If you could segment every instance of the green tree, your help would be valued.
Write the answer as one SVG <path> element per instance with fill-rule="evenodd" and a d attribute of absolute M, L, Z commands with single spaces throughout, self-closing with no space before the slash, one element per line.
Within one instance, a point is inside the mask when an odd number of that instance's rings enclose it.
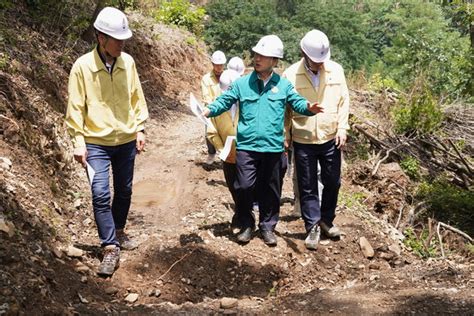
<path fill-rule="evenodd" d="M 259 0 L 213 0 L 206 7 L 209 18 L 204 35 L 205 40 L 213 50 L 218 49 L 223 50 L 228 56 L 235 55 L 241 56 L 245 52 L 250 50 L 257 42 L 260 37 L 264 35 L 273 34 L 280 35 L 282 31 L 286 26 L 286 21 L 277 15 L 275 1 Z"/>
<path fill-rule="evenodd" d="M 371 29 L 370 20 L 370 6 L 364 2 L 329 1 L 321 0 L 310 1 L 306 0 L 297 7 L 297 12 L 292 20 L 295 27 L 308 31 L 312 29 L 318 29 L 327 34 L 331 44 L 331 53 L 334 60 L 342 64 L 348 71 L 360 69 L 370 69 L 376 59 L 376 52 L 374 48 L 374 42 L 371 38 L 367 36 Z"/>
<path fill-rule="evenodd" d="M 388 43 L 383 50 L 383 59 L 385 66 L 384 72 L 385 76 L 392 78 L 406 88 L 410 86 L 414 79 L 422 74 L 426 77 L 436 95 L 448 95 L 452 98 L 457 97 L 462 91 L 466 91 L 469 84 L 471 67 L 469 59 L 469 41 L 458 32 L 450 28 L 444 17 L 439 5 L 428 2 L 420 2 L 412 0 L 406 0 L 396 4 L 391 12 L 385 15 L 385 21 L 392 32 L 387 33 Z"/>

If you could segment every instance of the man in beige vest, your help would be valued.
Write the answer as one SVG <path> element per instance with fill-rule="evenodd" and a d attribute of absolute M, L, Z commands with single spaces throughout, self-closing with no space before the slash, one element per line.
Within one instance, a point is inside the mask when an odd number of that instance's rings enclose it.
<path fill-rule="evenodd" d="M 224 70 L 225 65 L 227 60 L 225 54 L 221 51 L 217 50 L 212 54 L 211 59 L 212 67 L 212 71 L 208 73 L 202 78 L 201 83 L 202 99 L 205 106 L 206 106 L 213 102 L 221 93 L 221 89 L 219 85 L 219 81 L 220 77 Z M 206 142 L 208 153 L 206 164 L 211 165 L 214 161 L 216 153 L 216 149 L 206 136 Z M 207 127 L 206 129 L 206 135 L 207 133 Z"/>
<path fill-rule="evenodd" d="M 330 59 L 330 51 L 329 40 L 323 32 L 316 30 L 312 30 L 306 34 L 300 42 L 303 58 L 298 62 L 289 67 L 283 74 L 294 86 L 298 93 L 312 103 L 318 103 L 324 111 L 313 116 L 305 116 L 288 109 L 286 123 L 286 142 L 293 145 L 301 211 L 307 233 L 304 245 L 309 249 L 316 249 L 320 238 L 320 231 L 330 238 L 337 238 L 341 234 L 338 228 L 333 224 L 341 179 L 341 163 L 342 157 L 341 150 L 344 146 L 347 138 L 349 107 L 349 95 L 343 68 L 338 64 Z M 318 162 L 321 169 L 321 180 L 324 187 L 321 197 L 318 193 Z"/>

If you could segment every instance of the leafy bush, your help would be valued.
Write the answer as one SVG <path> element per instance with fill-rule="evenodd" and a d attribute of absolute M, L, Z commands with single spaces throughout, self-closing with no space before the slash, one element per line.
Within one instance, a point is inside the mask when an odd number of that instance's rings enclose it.
<path fill-rule="evenodd" d="M 444 95 L 454 99 L 459 96 L 461 91 L 466 91 L 469 80 L 472 76 L 472 70 L 469 59 L 469 41 L 467 37 L 462 37 L 458 31 L 449 27 L 448 21 L 444 17 L 440 6 L 431 2 L 422 2 L 414 0 L 404 0 L 393 4 L 388 13 L 383 16 L 381 23 L 386 26 L 385 36 L 386 44 L 382 50 L 382 59 L 385 65 L 384 70 L 384 75 L 395 79 L 405 88 L 409 88 L 419 76 L 423 74 L 435 95 Z"/>
<path fill-rule="evenodd" d="M 411 248 L 413 252 L 422 258 L 427 258 L 436 256 L 437 252 L 436 247 L 437 249 L 437 243 L 434 238 L 430 240 L 429 245 L 425 246 L 426 243 L 429 236 L 429 232 L 425 229 L 421 232 L 419 237 L 417 237 L 413 229 L 409 228 L 404 231 L 405 238 L 403 242 L 407 247 Z"/>
<path fill-rule="evenodd" d="M 192 5 L 189 1 L 183 0 L 167 0 L 162 3 L 159 9 L 155 12 L 154 16 L 157 21 L 167 24 L 175 25 L 184 28 L 200 37 L 204 29 L 203 20 L 206 13 L 203 8 Z"/>
<path fill-rule="evenodd" d="M 399 106 L 395 107 L 393 111 L 395 122 L 395 128 L 397 132 L 409 134 L 413 133 L 422 134 L 431 133 L 440 127 L 443 119 L 443 114 L 436 100 L 428 89 L 423 88 L 419 91 L 416 91 L 414 95 L 410 99 L 401 101 Z"/>
<path fill-rule="evenodd" d="M 412 179 L 417 180 L 415 179 L 419 179 L 420 175 L 419 173 L 420 171 L 419 161 L 415 158 L 410 156 L 406 156 L 400 163 L 400 166 L 405 173 Z"/>
<path fill-rule="evenodd" d="M 424 182 L 418 187 L 416 195 L 418 199 L 425 200 L 428 204 L 429 209 L 431 213 L 437 220 L 453 224 L 463 230 L 472 236 L 474 233 L 474 192 L 460 188 L 450 183 L 446 179 L 440 178 L 431 183 Z"/>

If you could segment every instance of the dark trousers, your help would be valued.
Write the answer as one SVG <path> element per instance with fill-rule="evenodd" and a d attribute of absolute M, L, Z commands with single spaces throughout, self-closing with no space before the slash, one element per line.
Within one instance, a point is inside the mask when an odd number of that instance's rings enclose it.
<path fill-rule="evenodd" d="M 264 153 L 249 151 L 237 150 L 237 180 L 236 184 L 237 194 L 237 201 L 236 208 L 238 213 L 239 221 L 243 227 L 252 227 L 256 224 L 252 212 L 252 206 L 255 197 L 259 205 L 259 226 L 260 230 L 273 231 L 279 219 L 281 189 L 282 157 L 283 153 Z"/>
<path fill-rule="evenodd" d="M 94 215 L 100 239 L 102 246 L 113 245 L 119 245 L 115 233 L 116 229 L 123 229 L 125 226 L 131 202 L 134 165 L 136 153 L 136 142 L 135 141 L 117 146 L 105 146 L 90 144 L 86 144 L 88 154 L 87 161 L 94 170 L 95 174 L 91 185 Z M 112 167 L 113 183 L 114 195 L 111 204 L 111 193 L 109 181 L 110 171 L 110 167 Z"/>
<path fill-rule="evenodd" d="M 236 204 L 237 198 L 236 187 L 237 171 L 236 164 L 232 163 L 223 162 L 223 168 L 225 180 L 228 188 L 232 196 L 232 198 L 234 202 L 234 204 Z"/>
<path fill-rule="evenodd" d="M 341 152 L 335 145 L 335 139 L 323 144 L 304 144 L 293 142 L 297 176 L 301 207 L 302 217 L 305 223 L 306 232 L 308 231 L 321 220 L 328 225 L 331 226 L 334 219 L 340 185 L 341 185 Z M 317 169 L 318 161 L 321 167 L 321 180 L 324 187 L 322 193 L 322 197 L 318 196 L 318 186 Z M 320 197 L 321 199 L 321 207 L 319 201 Z"/>

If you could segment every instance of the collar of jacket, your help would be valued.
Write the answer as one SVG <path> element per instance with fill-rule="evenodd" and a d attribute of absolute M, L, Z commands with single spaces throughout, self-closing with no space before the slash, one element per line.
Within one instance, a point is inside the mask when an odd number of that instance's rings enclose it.
<path fill-rule="evenodd" d="M 303 57 L 300 61 L 300 66 L 298 67 L 297 74 L 306 74 L 309 78 L 309 75 L 307 71 L 306 70 L 304 58 Z M 329 62 L 328 64 L 327 62 L 323 64 L 323 69 L 326 74 L 328 74 L 332 72 L 332 67 L 331 69 Z M 321 70 L 320 72 L 320 76 L 322 74 Z"/>
<path fill-rule="evenodd" d="M 90 66 L 91 71 L 96 72 L 103 70 L 107 72 L 107 69 L 98 52 L 98 47 L 96 47 L 93 52 L 93 55 L 94 59 Z M 114 65 L 114 69 L 117 68 L 125 69 L 125 64 L 122 57 L 120 56 L 118 57 L 117 57 Z"/>
<path fill-rule="evenodd" d="M 253 84 L 257 85 L 257 80 L 259 80 L 257 72 L 255 70 L 250 74 L 250 78 L 249 81 Z M 270 84 L 270 82 L 274 83 L 275 86 L 279 81 L 280 76 L 275 72 L 273 71 L 272 77 L 271 78 L 269 82 Z M 268 84 L 267 85 L 268 87 Z"/>

